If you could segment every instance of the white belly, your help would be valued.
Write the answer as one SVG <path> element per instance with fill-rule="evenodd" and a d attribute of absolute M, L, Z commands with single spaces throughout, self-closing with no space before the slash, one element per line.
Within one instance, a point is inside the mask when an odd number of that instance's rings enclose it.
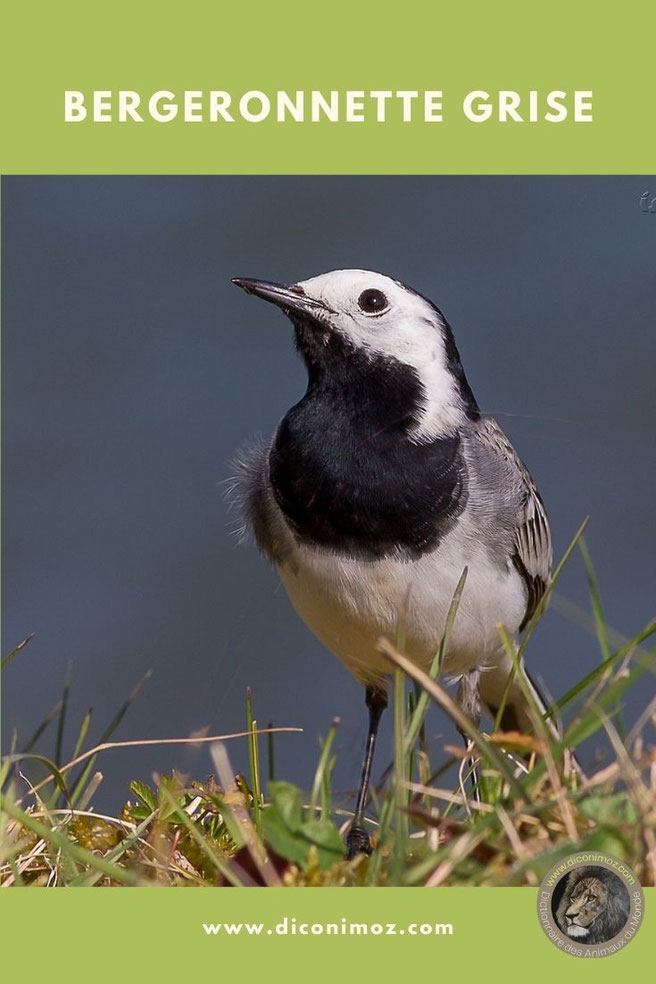
<path fill-rule="evenodd" d="M 442 542 L 437 551 L 412 562 L 393 559 L 369 562 L 340 558 L 330 552 L 299 546 L 291 559 L 278 570 L 295 610 L 317 637 L 364 684 L 381 684 L 391 666 L 377 650 L 377 642 L 382 635 L 396 642 L 401 614 L 405 611 L 405 652 L 425 670 L 429 667 L 443 636 L 448 609 L 463 568 L 468 566 L 468 574 L 443 667 L 444 675 L 452 676 L 493 663 L 501 647 L 497 624 L 503 623 L 512 636 L 516 633 L 525 611 L 526 597 L 522 581 L 514 568 L 503 570 L 493 563 L 474 537 L 463 537 L 461 527 L 457 540 L 450 534 Z"/>

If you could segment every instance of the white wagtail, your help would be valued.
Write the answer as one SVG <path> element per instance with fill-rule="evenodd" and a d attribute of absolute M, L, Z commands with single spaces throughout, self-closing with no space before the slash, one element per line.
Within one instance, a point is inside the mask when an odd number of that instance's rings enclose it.
<path fill-rule="evenodd" d="M 280 307 L 293 323 L 296 343 L 308 371 L 306 395 L 283 417 L 270 443 L 241 455 L 237 481 L 245 522 L 260 550 L 277 568 L 294 608 L 315 635 L 365 686 L 370 721 L 366 752 L 353 824 L 347 837 L 348 857 L 370 848 L 362 822 L 378 725 L 387 701 L 388 664 L 376 644 L 382 635 L 394 639 L 401 610 L 405 610 L 405 651 L 424 670 L 430 666 L 443 636 L 448 609 L 465 566 L 468 574 L 442 667 L 445 676 L 459 680 L 459 698 L 470 718 L 479 720 L 481 703 L 494 720 L 512 668 L 498 631 L 500 622 L 515 637 L 530 619 L 549 581 L 553 557 L 546 511 L 532 478 L 497 423 L 482 416 L 466 377 L 449 323 L 434 304 L 401 282 L 365 270 L 338 270 L 288 286 L 238 277 L 232 283 Z M 510 687 L 501 722 L 502 729 L 532 731 L 530 708 L 517 678 Z M 528 682 L 539 708 L 547 710 L 533 682 Z"/>

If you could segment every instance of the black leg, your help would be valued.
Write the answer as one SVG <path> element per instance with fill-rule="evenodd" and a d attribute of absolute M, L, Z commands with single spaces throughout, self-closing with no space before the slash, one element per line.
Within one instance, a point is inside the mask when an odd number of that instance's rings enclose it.
<path fill-rule="evenodd" d="M 385 692 L 373 687 L 366 687 L 366 704 L 369 710 L 369 726 L 362 772 L 353 822 L 346 837 L 346 859 L 351 859 L 361 853 L 369 854 L 371 850 L 369 838 L 364 828 L 364 811 L 367 800 L 373 759 L 377 734 L 380 721 L 383 712 L 387 706 L 387 696 Z"/>

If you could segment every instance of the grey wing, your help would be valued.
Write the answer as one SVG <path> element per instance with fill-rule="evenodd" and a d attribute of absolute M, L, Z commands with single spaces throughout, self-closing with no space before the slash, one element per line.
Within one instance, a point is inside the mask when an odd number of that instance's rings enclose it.
<path fill-rule="evenodd" d="M 515 513 L 512 534 L 512 551 L 510 559 L 524 579 L 528 592 L 527 607 L 520 627 L 520 631 L 527 625 L 545 593 L 551 577 L 552 559 L 552 546 L 550 529 L 545 508 L 534 481 L 510 442 L 494 420 L 487 418 L 480 421 L 476 429 L 476 435 L 481 442 L 502 458 L 513 479 Z"/>

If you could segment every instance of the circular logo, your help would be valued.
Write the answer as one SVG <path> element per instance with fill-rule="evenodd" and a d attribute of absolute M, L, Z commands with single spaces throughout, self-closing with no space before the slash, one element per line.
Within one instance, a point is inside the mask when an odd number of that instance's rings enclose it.
<path fill-rule="evenodd" d="M 579 852 L 561 860 L 548 872 L 539 889 L 537 907 L 539 920 L 544 932 L 556 947 L 573 956 L 588 958 L 608 956 L 623 949 L 633 938 L 641 925 L 644 913 L 644 894 L 636 876 L 624 862 L 604 853 L 592 852 Z"/>

